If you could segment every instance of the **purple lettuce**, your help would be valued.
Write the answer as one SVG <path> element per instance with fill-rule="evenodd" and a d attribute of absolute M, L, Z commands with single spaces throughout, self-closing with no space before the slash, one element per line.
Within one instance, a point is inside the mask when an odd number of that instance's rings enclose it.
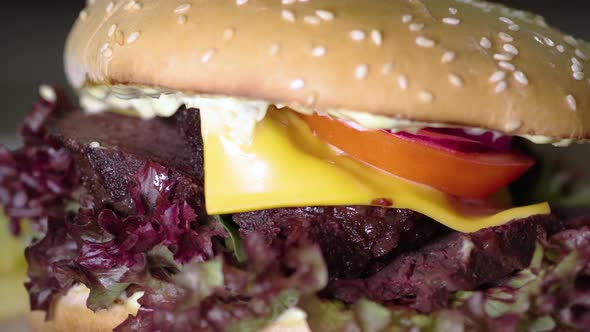
<path fill-rule="evenodd" d="M 71 108 L 62 91 L 57 89 L 57 100 L 53 102 L 41 99 L 33 106 L 33 110 L 25 119 L 20 131 L 25 144 L 21 149 L 11 152 L 5 146 L 0 146 L 0 204 L 10 221 L 12 232 L 16 234 L 20 233 L 20 222 L 24 219 L 29 221 L 43 233 L 48 218 L 63 218 L 66 211 L 65 207 L 68 202 L 76 199 L 75 191 L 79 183 L 70 154 L 65 149 L 60 147 L 48 137 L 46 130 L 46 124 L 52 114 Z"/>
<path fill-rule="evenodd" d="M 136 175 L 136 185 L 129 189 L 134 198 L 137 214 L 123 217 L 108 209 L 96 211 L 90 201 L 86 201 L 72 222 L 68 226 L 68 234 L 75 240 L 79 247 L 79 254 L 74 263 L 76 272 L 82 271 L 84 275 L 75 278 L 89 286 L 91 293 L 88 304 L 91 309 L 107 308 L 130 284 L 144 284 L 151 278 L 167 279 L 169 275 L 179 269 L 179 265 L 190 261 L 202 262 L 215 256 L 214 237 L 226 237 L 224 229 L 212 219 L 205 225 L 197 222 L 197 214 L 186 201 L 176 202 L 170 201 L 170 193 L 174 185 L 168 175 L 167 169 L 160 165 L 149 162 Z"/>
<path fill-rule="evenodd" d="M 21 220 L 27 219 L 36 229 L 34 242 L 26 249 L 30 281 L 26 284 L 30 295 L 32 309 L 49 310 L 51 301 L 56 295 L 63 294 L 75 283 L 84 283 L 92 290 L 87 304 L 93 309 L 108 307 L 129 285 L 152 284 L 157 280 L 168 280 L 185 262 L 202 262 L 215 256 L 218 252 L 215 238 L 228 236 L 222 226 L 210 217 L 206 223 L 198 222 L 198 216 L 189 202 L 172 200 L 171 193 L 177 184 L 168 175 L 169 170 L 158 164 L 149 162 L 135 174 L 135 184 L 128 189 L 134 199 L 136 210 L 133 215 L 121 216 L 109 209 L 96 210 L 92 198 L 85 194 L 70 153 L 51 139 L 46 128 L 52 117 L 73 110 L 59 90 L 56 102 L 40 100 L 27 117 L 21 131 L 25 143 L 23 148 L 12 152 L 0 147 L 0 204 L 11 221 L 13 232 L 18 233 Z M 76 214 L 72 209 L 73 205 L 80 206 Z"/>
<path fill-rule="evenodd" d="M 48 310 L 50 301 L 56 294 L 65 292 L 72 284 L 80 282 L 85 284 L 92 290 L 87 305 L 94 310 L 107 307 L 131 284 L 142 285 L 154 283 L 153 279 L 167 280 L 171 275 L 179 270 L 182 262 L 202 262 L 215 256 L 214 237 L 226 237 L 224 229 L 212 219 L 210 224 L 204 225 L 197 222 L 197 215 L 187 202 L 170 202 L 169 191 L 173 185 L 160 165 L 149 163 L 137 175 L 137 184 L 132 189 L 140 214 L 122 217 L 108 209 L 96 211 L 90 199 L 84 197 L 81 202 L 82 206 L 75 216 L 52 220 L 44 238 L 26 249 L 31 281 L 28 285 L 33 309 Z"/>
<path fill-rule="evenodd" d="M 64 218 L 49 218 L 47 225 L 47 230 L 45 235 L 42 239 L 35 242 L 25 249 L 25 255 L 28 265 L 28 272 L 29 280 L 25 285 L 29 293 L 30 303 L 32 310 L 42 310 L 47 311 L 49 316 L 52 314 L 49 311 L 51 303 L 56 295 L 64 293 L 73 285 L 74 280 L 70 276 L 68 272 L 73 261 L 76 257 L 78 252 L 78 245 L 68 236 Z"/>
<path fill-rule="evenodd" d="M 250 259 L 246 268 L 236 268 L 221 257 L 203 263 L 195 262 L 185 265 L 179 273 L 173 277 L 172 282 L 145 290 L 146 294 L 139 301 L 142 306 L 136 317 L 131 317 L 116 330 L 120 331 L 149 330 L 172 331 L 220 331 L 254 331 L 262 328 L 288 308 L 296 304 L 300 295 L 311 295 L 325 287 L 327 280 L 327 271 L 319 247 L 303 238 L 293 242 L 273 243 L 272 247 L 268 247 L 255 233 L 244 239 L 244 251 Z"/>

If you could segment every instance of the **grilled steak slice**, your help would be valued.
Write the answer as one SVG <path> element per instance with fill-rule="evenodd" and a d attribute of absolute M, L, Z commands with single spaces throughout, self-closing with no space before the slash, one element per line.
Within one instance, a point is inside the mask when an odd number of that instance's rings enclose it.
<path fill-rule="evenodd" d="M 341 280 L 332 283 L 325 294 L 352 303 L 362 297 L 384 303 L 407 305 L 423 312 L 430 312 L 436 309 L 447 307 L 452 293 L 459 290 L 472 290 L 485 285 L 497 282 L 517 270 L 527 267 L 532 257 L 537 239 L 545 236 L 545 225 L 552 224 L 556 231 L 563 225 L 555 217 L 545 215 L 519 220 L 500 226 L 486 229 L 470 234 L 450 232 L 414 252 L 404 253 L 393 260 L 388 266 L 367 279 Z"/>
<path fill-rule="evenodd" d="M 202 170 L 195 166 L 190 156 L 194 153 L 178 127 L 175 119 L 157 119 L 146 120 L 112 113 L 90 114 L 79 112 L 69 112 L 52 119 L 48 125 L 50 137 L 71 152 L 84 187 L 93 197 L 98 208 L 110 208 L 122 215 L 134 214 L 135 207 L 128 189 L 134 182 L 133 175 L 148 162 L 154 162 L 162 165 L 169 170 L 169 176 L 177 185 L 172 190 L 172 198 L 191 202 L 199 211 L 203 206 L 202 184 L 198 179 L 202 178 Z"/>
<path fill-rule="evenodd" d="M 253 232 L 261 233 L 269 244 L 276 237 L 286 238 L 304 235 L 320 245 L 330 273 L 331 278 L 358 278 L 373 273 L 397 254 L 418 248 L 440 231 L 444 229 L 442 225 L 419 213 L 408 210 L 361 206 L 344 206 L 340 207 L 319 207 L 285 208 L 236 214 L 232 218 L 238 225 L 243 236 Z"/>

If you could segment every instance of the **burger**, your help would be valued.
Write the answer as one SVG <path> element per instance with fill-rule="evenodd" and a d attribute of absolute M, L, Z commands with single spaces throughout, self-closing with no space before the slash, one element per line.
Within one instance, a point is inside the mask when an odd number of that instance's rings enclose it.
<path fill-rule="evenodd" d="M 35 239 L 26 249 L 32 327 L 37 331 L 478 331 L 514 331 L 587 330 L 590 324 L 590 218 L 559 219 L 545 201 L 524 201 L 508 187 L 521 177 L 541 178 L 524 146 L 551 144 L 562 147 L 590 139 L 590 86 L 583 69 L 590 64 L 590 44 L 549 27 L 541 17 L 481 0 L 355 0 L 117 1 L 95 0 L 81 12 L 65 45 L 65 71 L 80 103 L 71 103 L 61 89 L 48 85 L 40 86 L 40 97 L 21 127 L 24 146 L 16 151 L 0 150 L 0 202 L 16 234 L 25 220 Z"/>

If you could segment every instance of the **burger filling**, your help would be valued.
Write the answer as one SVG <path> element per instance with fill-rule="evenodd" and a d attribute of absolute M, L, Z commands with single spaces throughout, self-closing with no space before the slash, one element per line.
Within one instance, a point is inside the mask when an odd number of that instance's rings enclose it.
<path fill-rule="evenodd" d="M 334 117 L 296 113 L 272 107 L 263 115 L 252 110 L 255 121 L 212 108 L 181 106 L 166 117 L 146 119 L 110 112 L 93 114 L 78 111 L 61 92 L 53 90 L 55 97 L 39 100 L 21 128 L 25 147 L 14 151 L 0 148 L 0 202 L 16 234 L 27 219 L 36 238 L 26 250 L 29 280 L 26 284 L 33 310 L 45 310 L 51 320 L 51 302 L 81 283 L 91 289 L 87 306 L 96 311 L 134 294 L 141 294 L 139 312 L 118 326 L 117 331 L 146 330 L 260 330 L 289 308 L 298 306 L 306 313 L 311 330 L 318 331 L 460 328 L 471 330 L 528 330 L 575 329 L 590 325 L 590 269 L 590 219 L 564 221 L 550 215 L 546 204 L 513 208 L 504 188 L 533 165 L 530 158 L 512 149 L 509 137 L 449 128 L 422 128 L 416 131 L 366 130 Z"/>

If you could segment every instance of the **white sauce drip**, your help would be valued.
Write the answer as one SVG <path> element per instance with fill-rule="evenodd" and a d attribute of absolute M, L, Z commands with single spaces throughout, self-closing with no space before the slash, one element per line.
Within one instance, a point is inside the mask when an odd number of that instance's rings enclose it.
<path fill-rule="evenodd" d="M 219 128 L 224 127 L 226 134 L 241 144 L 248 144 L 252 139 L 256 124 L 265 117 L 267 109 L 273 102 L 216 95 L 195 94 L 138 86 L 112 85 L 89 86 L 80 90 L 80 103 L 83 109 L 90 113 L 95 113 L 113 110 L 132 111 L 141 117 L 147 119 L 155 117 L 171 117 L 183 104 L 188 108 L 198 108 L 215 116 L 208 116 L 209 121 L 215 121 Z M 425 127 L 458 127 L 452 125 L 437 123 L 415 121 L 341 109 L 327 109 L 319 112 L 348 122 L 356 128 L 363 130 L 389 129 L 395 132 L 403 131 L 414 133 Z M 590 141 L 558 138 L 536 135 L 517 135 L 537 144 L 552 144 L 559 147 Z M 306 114 L 311 114 L 313 110 L 303 106 L 274 103 L 278 107 L 287 106 L 295 111 Z M 485 132 L 493 132 L 495 138 L 501 137 L 503 133 L 480 128 L 464 128 L 469 132 L 475 134 L 481 134 Z"/>

